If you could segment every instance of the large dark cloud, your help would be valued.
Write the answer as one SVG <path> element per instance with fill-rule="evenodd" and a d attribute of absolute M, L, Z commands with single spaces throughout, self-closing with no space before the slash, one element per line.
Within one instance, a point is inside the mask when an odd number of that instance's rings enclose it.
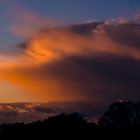
<path fill-rule="evenodd" d="M 77 94 L 82 94 L 85 98 L 95 101 L 95 100 L 100 103 L 107 104 L 108 102 L 112 102 L 116 100 L 140 100 L 140 91 L 139 87 L 140 83 L 140 73 L 139 75 L 140 67 L 140 63 L 139 59 L 133 59 L 127 55 L 121 56 L 112 54 L 104 54 L 100 54 L 96 56 L 84 57 L 80 57 L 74 56 L 70 57 L 66 57 L 49 65 L 41 67 L 40 69 L 44 76 L 46 75 L 46 72 L 54 78 L 61 81 L 69 91 L 69 89 L 77 90 Z M 69 28 L 74 33 L 82 35 L 89 36 L 95 31 L 99 31 L 102 30 L 108 38 L 110 38 L 116 44 L 118 48 L 125 47 L 126 52 L 131 48 L 137 48 L 139 52 L 140 40 L 140 24 L 136 23 L 127 23 L 106 25 L 105 23 L 90 23 L 88 24 L 78 25 L 74 25 Z M 101 46 L 97 46 L 103 48 L 104 48 L 104 44 Z M 97 29 L 100 28 L 100 30 Z"/>
<path fill-rule="evenodd" d="M 23 86 L 33 90 L 32 97 L 41 99 L 41 101 L 47 101 L 58 100 L 62 102 L 66 100 L 77 101 L 84 101 L 88 104 L 79 103 L 83 106 L 91 113 L 93 110 L 98 113 L 98 108 L 102 109 L 109 104 L 117 100 L 133 100 L 137 101 L 140 100 L 140 91 L 139 87 L 140 83 L 140 73 L 139 75 L 140 67 L 140 24 L 136 23 L 115 23 L 106 24 L 106 22 L 99 23 L 93 22 L 95 23 L 90 23 L 58 28 L 51 28 L 40 31 L 37 35 L 21 45 L 23 50 L 25 51 L 26 60 L 29 64 L 25 68 L 23 60 L 17 64 L 21 66 L 15 70 L 13 66 L 12 72 L 8 70 L 9 77 L 3 77 L 11 82 L 15 82 L 19 86 Z M 39 112 L 52 114 L 57 112 L 66 111 L 54 107 L 53 109 L 45 106 L 38 106 L 33 109 Z M 84 108 L 80 106 L 78 109 Z M 64 108 L 67 107 L 65 103 Z M 77 108 L 75 106 L 71 108 Z M 70 110 L 72 109 L 68 108 L 66 109 Z"/>
<path fill-rule="evenodd" d="M 86 98 L 88 96 L 90 100 L 95 98 L 99 100 L 104 101 L 106 100 L 110 102 L 121 99 L 128 100 L 140 100 L 140 94 L 139 96 L 140 88 L 139 90 L 140 78 L 139 72 L 140 70 L 140 61 L 127 58 L 123 58 L 111 56 L 103 56 L 100 58 L 79 58 L 75 57 L 69 58 L 64 58 L 66 59 L 59 62 L 58 62 L 47 67 L 47 72 L 54 77 L 62 82 L 69 88 L 76 88 L 80 90 L 79 94 L 83 94 Z"/>

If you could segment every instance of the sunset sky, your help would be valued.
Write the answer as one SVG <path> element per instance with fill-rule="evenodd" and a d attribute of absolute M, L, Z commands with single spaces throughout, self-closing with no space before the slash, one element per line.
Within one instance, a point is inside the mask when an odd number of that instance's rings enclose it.
<path fill-rule="evenodd" d="M 140 101 L 140 72 L 140 0 L 0 0 L 0 14 L 1 18 L 0 23 L 0 103 L 31 102 L 38 103 L 59 102 L 70 102 L 74 104 L 77 102 L 86 103 L 86 106 L 92 106 L 94 109 L 101 108 L 117 100 L 125 100 Z M 23 104 L 22 110 L 27 111 L 30 107 Z M 0 112 L 9 107 L 0 105 Z M 13 110 L 13 105 L 11 105 Z"/>
<path fill-rule="evenodd" d="M 21 36 L 17 36 L 15 37 L 11 32 L 11 28 L 16 25 L 20 26 L 24 24 L 24 26 L 26 25 L 31 27 L 38 28 L 39 26 L 43 27 L 46 26 L 46 22 L 43 21 L 47 19 L 47 24 L 51 25 L 52 24 L 58 25 L 57 21 L 58 22 L 65 24 L 71 24 L 84 22 L 89 21 L 94 19 L 100 21 L 108 20 L 109 19 L 119 17 L 129 17 L 135 15 L 139 13 L 140 1 L 138 0 L 123 0 L 125 1 L 119 0 L 105 0 L 107 1 L 101 0 L 69 0 L 42 0 L 38 1 L 30 0 L 0 0 L 0 14 L 1 18 L 0 29 L 1 29 L 0 36 L 2 44 L 3 46 L 3 42 L 6 43 L 12 43 L 16 41 L 17 40 L 22 40 Z M 27 30 L 32 30 L 27 27 L 26 26 Z M 35 21 L 34 25 L 31 23 Z M 26 16 L 23 14 L 27 14 Z M 32 16 L 32 18 L 28 17 Z M 27 13 L 29 12 L 30 14 Z"/>

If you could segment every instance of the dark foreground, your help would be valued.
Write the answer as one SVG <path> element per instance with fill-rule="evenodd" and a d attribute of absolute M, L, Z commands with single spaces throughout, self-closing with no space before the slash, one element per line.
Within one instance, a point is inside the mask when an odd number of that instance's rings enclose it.
<path fill-rule="evenodd" d="M 59 131 L 64 132 L 64 130 L 77 133 L 79 131 L 83 132 L 87 130 L 88 130 L 88 132 L 96 133 L 97 130 L 106 129 L 111 130 L 121 128 L 125 128 L 130 129 L 135 128 L 139 129 L 140 127 L 140 103 L 124 102 L 117 102 L 113 104 L 109 107 L 109 108 L 99 120 L 97 124 L 93 123 L 94 122 L 90 123 L 77 113 L 67 114 L 60 114 L 60 115 L 49 118 L 43 121 L 39 121 L 28 124 L 21 123 L 9 124 L 4 124 L 0 126 L 0 135 L 10 136 L 15 135 L 21 135 L 32 134 L 34 135 L 39 134 L 43 134 L 48 135 L 50 131 L 54 132 L 55 130 Z"/>

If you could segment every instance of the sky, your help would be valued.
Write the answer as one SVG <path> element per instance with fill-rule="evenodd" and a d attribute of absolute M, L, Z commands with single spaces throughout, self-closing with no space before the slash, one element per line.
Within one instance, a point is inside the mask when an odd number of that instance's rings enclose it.
<path fill-rule="evenodd" d="M 83 112 L 89 108 L 89 112 L 87 114 L 91 113 L 91 107 L 98 112 L 99 110 L 103 110 L 104 107 L 118 100 L 129 101 L 127 100 L 140 101 L 140 91 L 139 87 L 140 81 L 140 26 L 140 0 L 105 0 L 41 0 L 37 1 L 31 0 L 0 0 L 0 15 L 1 16 L 0 29 L 0 103 L 9 103 L 10 104 L 3 105 L 0 104 L 0 115 L 4 116 L 3 114 L 7 108 L 7 112 L 15 112 L 18 114 L 25 111 L 29 113 L 29 109 L 36 105 L 36 103 L 45 103 L 56 102 L 67 103 L 71 106 L 72 105 L 77 106 L 77 102 Z M 25 104 L 28 102 L 34 103 L 31 107 Z M 21 109 L 14 109 L 15 105 Z M 23 103 L 23 104 L 14 104 L 17 102 Z M 37 114 L 40 116 L 37 109 Z M 62 109 L 63 104 L 60 108 Z"/>
<path fill-rule="evenodd" d="M 18 20 L 15 18 L 18 18 L 19 21 L 21 17 L 16 17 L 18 15 L 13 15 L 13 11 L 17 12 L 22 9 L 22 13 L 24 11 L 29 11 L 35 14 L 36 15 L 42 16 L 42 18 L 52 19 L 57 20 L 62 23 L 68 24 L 85 22 L 90 20 L 95 19 L 99 21 L 103 21 L 111 18 L 122 17 L 129 17 L 134 15 L 140 12 L 139 9 L 140 5 L 140 1 L 138 0 L 123 0 L 125 1 L 119 0 L 105 0 L 107 1 L 101 0 L 50 0 L 38 0 L 40 1 L 28 0 L 1 0 L 0 11 L 0 16 L 2 17 L 0 25 L 1 32 L 0 35 L 0 40 L 1 44 L 15 43 L 15 41 L 20 41 L 24 39 L 21 37 L 16 37 L 11 34 L 8 30 L 9 26 L 14 22 L 12 21 Z"/>
<path fill-rule="evenodd" d="M 66 17 L 70 16 L 71 18 L 73 17 L 78 20 L 83 20 L 89 18 L 93 18 L 95 15 L 95 18 L 102 19 L 103 19 L 114 16 L 119 16 L 123 14 L 130 14 L 130 12 L 136 12 L 136 10 L 139 10 L 139 6 L 140 2 L 137 0 L 126 0 L 122 2 L 121 0 L 116 1 L 114 0 L 107 0 L 106 3 L 103 4 L 104 1 L 102 0 L 87 0 L 85 3 L 85 0 L 76 0 L 78 1 L 70 0 L 58 0 L 60 1 L 54 0 L 41 0 L 39 5 L 37 0 L 35 3 L 33 0 L 30 1 L 30 2 L 26 0 L 21 0 L 21 3 L 25 5 L 25 6 L 41 13 L 44 14 L 48 15 L 52 17 L 56 16 L 56 18 L 61 18 L 62 15 L 63 19 L 63 20 L 67 20 Z M 108 10 L 105 12 L 103 12 L 103 10 Z M 111 13 L 108 11 L 112 11 Z M 77 15 L 76 13 L 77 11 Z M 70 18 L 69 20 L 71 20 Z"/>
<path fill-rule="evenodd" d="M 67 22 L 78 22 L 83 21 L 94 18 L 100 20 L 104 20 L 108 18 L 119 16 L 130 16 L 128 15 L 133 14 L 138 11 L 139 11 L 139 6 L 140 4 L 139 0 L 123 0 L 125 1 L 117 0 L 105 0 L 107 1 L 99 0 L 75 0 L 77 1 L 73 0 L 41 0 L 39 5 L 37 0 L 36 2 L 32 0 L 30 2 L 26 0 L 21 0 L 21 1 L 27 8 L 31 8 L 32 10 L 37 11 L 42 14 L 47 16 L 56 18 L 61 19 Z"/>

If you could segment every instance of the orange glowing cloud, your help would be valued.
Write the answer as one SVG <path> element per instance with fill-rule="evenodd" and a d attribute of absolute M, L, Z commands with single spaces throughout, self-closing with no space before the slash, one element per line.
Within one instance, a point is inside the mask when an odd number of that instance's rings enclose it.
<path fill-rule="evenodd" d="M 30 40 L 27 45 L 27 48 L 24 53 L 34 59 L 36 63 L 45 63 L 50 62 L 54 60 L 60 59 L 66 56 L 83 56 L 87 57 L 94 56 L 102 54 L 110 54 L 119 56 L 124 57 L 129 57 L 133 59 L 140 59 L 140 50 L 134 46 L 134 47 L 128 45 L 124 45 L 127 47 L 124 47 L 120 42 L 116 42 L 109 38 L 106 32 L 105 31 L 101 33 L 100 34 L 100 30 L 98 33 L 98 29 L 94 30 L 92 34 L 88 36 L 82 36 L 74 33 L 68 30 L 65 30 L 49 29 L 52 30 L 44 33 L 39 33 Z"/>
<path fill-rule="evenodd" d="M 14 56 L 11 55 L 7 56 L 1 55 L 1 63 L 0 67 L 6 68 L 6 67 L 10 68 L 27 67 L 32 67 L 43 64 L 50 63 L 57 60 L 63 59 L 63 57 L 74 56 L 79 56 L 88 57 L 92 56 L 92 57 L 103 54 L 110 54 L 119 56 L 124 57 L 129 57 L 133 59 L 140 59 L 140 50 L 137 48 L 126 45 L 126 47 L 122 46 L 122 44 L 111 40 L 105 32 L 100 32 L 98 28 L 89 36 L 82 36 L 74 33 L 69 30 L 60 30 L 51 28 L 50 31 L 43 32 L 45 33 L 40 32 L 31 39 L 26 43 L 25 50 L 21 53 L 23 54 L 18 54 Z"/>
<path fill-rule="evenodd" d="M 109 37 L 107 30 L 104 27 L 108 25 L 99 26 L 95 28 L 97 29 L 92 29 L 89 34 L 82 35 L 78 33 L 73 32 L 68 28 L 50 28 L 36 34 L 25 43 L 26 44 L 21 54 L 17 54 L 16 56 L 0 55 L 1 59 L 0 68 L 0 79 L 6 81 L 15 85 L 25 91 L 25 96 L 30 97 L 35 101 L 42 101 L 65 100 L 87 100 L 91 97 L 82 93 L 83 92 L 89 92 L 90 89 L 95 92 L 104 92 L 104 89 L 111 89 L 108 85 L 108 81 L 103 79 L 95 73 L 93 77 L 92 77 L 82 69 L 86 68 L 77 68 L 79 64 L 70 63 L 66 58 L 75 57 L 81 57 L 87 59 L 96 59 L 101 56 L 109 55 L 122 58 L 128 58 L 134 60 L 140 60 L 140 50 L 135 46 L 125 45 L 118 41 L 118 42 Z M 93 100 L 98 101 L 97 94 L 93 96 Z M 117 85 L 113 84 L 112 89 Z M 67 62 L 61 64 L 65 60 Z M 82 86 L 86 85 L 87 87 Z M 56 67 L 53 65 L 57 65 Z"/>

